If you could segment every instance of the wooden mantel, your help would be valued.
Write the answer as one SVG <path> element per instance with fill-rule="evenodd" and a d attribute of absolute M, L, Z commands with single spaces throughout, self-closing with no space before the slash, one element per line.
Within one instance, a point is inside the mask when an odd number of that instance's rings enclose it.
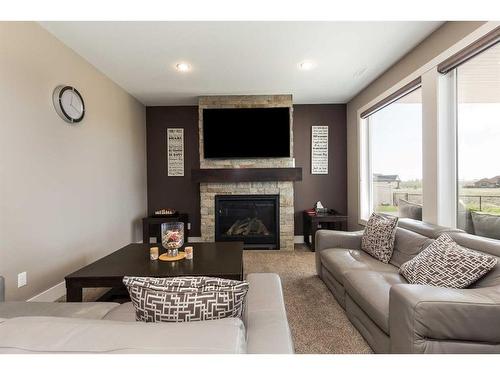
<path fill-rule="evenodd" d="M 302 168 L 298 167 L 292 168 L 225 168 L 217 169 L 213 168 L 197 169 L 192 169 L 191 176 L 193 182 L 202 183 L 235 182 L 260 182 L 283 181 L 302 181 Z"/>

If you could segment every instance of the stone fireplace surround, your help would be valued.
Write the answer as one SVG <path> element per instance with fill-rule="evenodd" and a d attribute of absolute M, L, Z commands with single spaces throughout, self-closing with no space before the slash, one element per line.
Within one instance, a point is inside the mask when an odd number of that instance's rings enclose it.
<path fill-rule="evenodd" d="M 205 96 L 199 98 L 199 135 L 200 169 L 217 168 L 281 168 L 294 167 L 293 148 L 293 111 L 291 95 L 262 95 L 252 96 Z M 204 159 L 203 144 L 203 109 L 208 108 L 260 108 L 264 107 L 290 107 L 290 158 L 232 159 L 221 160 L 217 159 Z M 215 195 L 255 195 L 278 194 L 280 199 L 280 250 L 293 250 L 294 246 L 294 186 L 292 181 L 274 181 L 262 182 L 257 181 L 253 182 L 236 182 L 200 183 L 201 229 L 202 240 L 208 242 L 215 242 Z"/>

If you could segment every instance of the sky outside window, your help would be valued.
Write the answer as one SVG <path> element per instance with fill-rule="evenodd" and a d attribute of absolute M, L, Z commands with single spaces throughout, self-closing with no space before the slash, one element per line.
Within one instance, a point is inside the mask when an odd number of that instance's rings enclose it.
<path fill-rule="evenodd" d="M 405 97 L 370 116 L 371 144 L 372 150 L 371 157 L 373 174 L 381 174 L 398 175 L 402 181 L 422 179 L 422 123 L 421 88 Z"/>

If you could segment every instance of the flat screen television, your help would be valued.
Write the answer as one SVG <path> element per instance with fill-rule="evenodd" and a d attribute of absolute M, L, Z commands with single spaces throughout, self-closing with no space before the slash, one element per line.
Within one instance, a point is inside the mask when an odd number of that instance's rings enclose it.
<path fill-rule="evenodd" d="M 203 134 L 204 158 L 210 159 L 243 158 L 273 158 L 290 157 L 290 115 L 289 108 L 238 108 L 234 109 L 203 109 Z"/>

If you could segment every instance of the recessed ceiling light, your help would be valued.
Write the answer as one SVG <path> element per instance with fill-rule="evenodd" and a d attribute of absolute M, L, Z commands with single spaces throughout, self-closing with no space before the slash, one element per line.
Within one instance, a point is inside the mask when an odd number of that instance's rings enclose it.
<path fill-rule="evenodd" d="M 183 63 L 185 62 L 176 64 L 176 70 L 180 72 L 187 72 L 191 70 L 191 66 L 187 63 Z"/>
<path fill-rule="evenodd" d="M 311 61 L 304 61 L 300 63 L 299 64 L 299 68 L 302 70 L 310 70 L 314 68 L 315 67 L 315 63 Z"/>

